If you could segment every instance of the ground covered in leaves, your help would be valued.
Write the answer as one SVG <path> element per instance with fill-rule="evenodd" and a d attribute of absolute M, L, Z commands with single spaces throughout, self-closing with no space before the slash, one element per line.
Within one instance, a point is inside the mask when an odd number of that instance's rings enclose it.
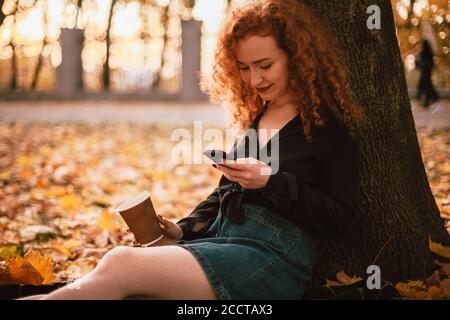
<path fill-rule="evenodd" d="M 0 123 L 0 285 L 17 283 L 38 285 L 73 281 L 90 271 L 107 251 L 118 245 L 132 245 L 133 239 L 122 219 L 115 214 L 113 209 L 130 197 L 147 189 L 151 193 L 153 203 L 159 214 L 176 221 L 190 213 L 192 209 L 210 193 L 220 178 L 219 172 L 208 165 L 178 165 L 170 161 L 171 151 L 176 142 L 169 140 L 174 127 L 168 125 L 118 124 L 52 124 L 38 123 L 28 124 Z M 431 188 L 441 212 L 442 221 L 450 231 L 449 160 L 450 130 L 419 131 L 419 141 Z M 450 264 L 442 264 L 442 269 L 426 281 L 412 281 L 395 285 L 400 293 L 408 299 L 435 299 L 450 298 Z M 329 281 L 328 285 L 351 283 L 358 280 L 343 273 L 337 274 L 337 281 Z M 430 242 L 430 249 L 446 258 L 450 258 L 449 249 Z"/>

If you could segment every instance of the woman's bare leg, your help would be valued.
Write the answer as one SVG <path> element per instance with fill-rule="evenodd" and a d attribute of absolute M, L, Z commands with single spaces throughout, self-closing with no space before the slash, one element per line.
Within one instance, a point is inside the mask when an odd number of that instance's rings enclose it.
<path fill-rule="evenodd" d="M 178 246 L 171 245 L 146 248 L 128 247 L 121 246 L 113 249 L 104 256 L 95 269 L 73 283 L 41 297 L 43 299 L 123 299 L 129 296 L 143 295 L 157 299 L 218 299 L 199 263 L 189 251 Z"/>
<path fill-rule="evenodd" d="M 34 295 L 18 299 L 16 300 L 40 300 L 46 296 L 48 294 L 37 294 L 39 295 Z"/>

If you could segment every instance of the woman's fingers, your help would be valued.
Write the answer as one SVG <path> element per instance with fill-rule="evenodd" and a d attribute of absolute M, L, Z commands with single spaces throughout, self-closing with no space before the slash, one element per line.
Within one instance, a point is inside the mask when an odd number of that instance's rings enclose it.
<path fill-rule="evenodd" d="M 245 179 L 245 172 L 247 171 L 239 171 L 231 169 L 229 169 L 223 166 L 219 165 L 218 164 L 218 169 L 222 171 L 227 178 L 228 179 L 234 182 L 238 182 Z"/>

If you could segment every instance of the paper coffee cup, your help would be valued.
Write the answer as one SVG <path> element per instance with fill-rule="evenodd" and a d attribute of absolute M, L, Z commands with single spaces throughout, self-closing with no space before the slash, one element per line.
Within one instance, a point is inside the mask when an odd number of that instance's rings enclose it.
<path fill-rule="evenodd" d="M 157 241 L 163 237 L 163 231 L 159 224 L 157 216 L 150 198 L 150 192 L 144 192 L 121 204 L 116 210 L 122 217 L 135 237 L 136 241 L 143 246 L 149 245 Z"/>

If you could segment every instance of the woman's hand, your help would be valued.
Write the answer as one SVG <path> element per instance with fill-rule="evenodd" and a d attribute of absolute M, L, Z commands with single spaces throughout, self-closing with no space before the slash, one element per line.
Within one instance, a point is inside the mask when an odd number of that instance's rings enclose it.
<path fill-rule="evenodd" d="M 148 247 L 157 246 L 174 244 L 181 240 L 183 236 L 183 231 L 179 225 L 160 215 L 157 216 L 160 226 L 163 230 L 163 238 Z M 141 244 L 134 240 L 133 245 L 135 247 L 141 247 Z M 130 232 L 129 228 L 127 231 Z"/>
<path fill-rule="evenodd" d="M 271 167 L 265 163 L 261 161 L 257 160 L 253 158 L 246 158 L 244 159 L 239 159 L 238 161 L 230 160 L 224 160 L 223 165 L 219 164 L 215 165 L 217 169 L 223 172 L 223 173 L 227 179 L 234 182 L 238 182 L 243 188 L 250 189 L 257 189 L 265 187 L 269 179 L 271 172 Z"/>
<path fill-rule="evenodd" d="M 181 227 L 177 224 L 164 217 L 160 215 L 157 215 L 160 225 L 163 230 L 163 235 L 164 235 L 163 239 L 166 238 L 172 239 L 177 241 L 182 239 L 183 235 L 183 231 Z"/>

